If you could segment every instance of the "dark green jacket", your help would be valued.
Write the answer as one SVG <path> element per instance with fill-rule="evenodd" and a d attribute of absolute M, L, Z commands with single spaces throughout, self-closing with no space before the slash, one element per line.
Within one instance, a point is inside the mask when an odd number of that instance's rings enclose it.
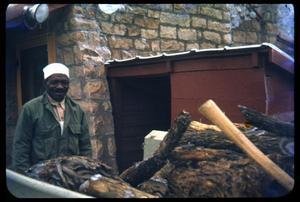
<path fill-rule="evenodd" d="M 85 114 L 78 104 L 72 101 L 70 97 L 66 96 L 65 101 L 65 115 L 63 135 L 62 136 L 60 126 L 55 117 L 53 109 L 48 100 L 46 92 L 44 94 L 24 104 L 22 111 L 19 117 L 14 138 L 13 153 L 13 166 L 16 171 L 23 172 L 34 164 L 40 161 L 58 157 L 59 156 L 63 156 L 78 155 L 91 157 L 91 146 L 88 126 Z"/>

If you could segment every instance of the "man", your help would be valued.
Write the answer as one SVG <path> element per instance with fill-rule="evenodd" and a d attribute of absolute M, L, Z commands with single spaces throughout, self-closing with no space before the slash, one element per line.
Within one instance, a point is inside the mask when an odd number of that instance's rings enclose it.
<path fill-rule="evenodd" d="M 67 156 L 74 155 L 87 156 L 91 157 L 91 148 L 88 125 L 85 114 L 78 104 L 75 103 L 70 97 L 66 95 L 69 88 L 69 70 L 65 65 L 58 63 L 53 63 L 48 65 L 43 69 L 44 75 L 44 83 L 46 90 L 44 94 L 25 103 L 19 117 L 14 138 L 13 153 L 13 166 L 16 171 L 21 173 L 33 165 L 40 161 L 58 157 L 59 156 Z"/>

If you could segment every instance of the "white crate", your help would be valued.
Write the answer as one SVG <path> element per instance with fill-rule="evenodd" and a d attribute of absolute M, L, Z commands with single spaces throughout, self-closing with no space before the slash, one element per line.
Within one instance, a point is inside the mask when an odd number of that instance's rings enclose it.
<path fill-rule="evenodd" d="M 153 156 L 153 154 L 157 148 L 158 148 L 160 143 L 166 135 L 167 133 L 167 131 L 152 130 L 149 134 L 145 136 L 144 141 L 144 154 L 143 158 L 144 160 L 149 158 Z"/>

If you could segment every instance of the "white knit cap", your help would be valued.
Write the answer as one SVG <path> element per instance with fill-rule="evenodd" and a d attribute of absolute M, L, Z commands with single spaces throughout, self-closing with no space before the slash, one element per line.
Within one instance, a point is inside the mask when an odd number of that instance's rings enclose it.
<path fill-rule="evenodd" d="M 69 79 L 69 71 L 68 67 L 67 67 L 64 65 L 60 63 L 53 63 L 48 65 L 43 69 L 44 75 L 44 79 L 46 79 L 50 76 L 54 74 L 63 74 L 67 76 Z"/>

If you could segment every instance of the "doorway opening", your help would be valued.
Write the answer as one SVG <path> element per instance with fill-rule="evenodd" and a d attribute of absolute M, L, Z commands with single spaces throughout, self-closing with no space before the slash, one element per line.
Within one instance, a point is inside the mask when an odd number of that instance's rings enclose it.
<path fill-rule="evenodd" d="M 17 123 L 18 115 L 20 114 L 23 104 L 31 99 L 40 95 L 44 91 L 43 82 L 43 75 L 42 68 L 49 62 L 56 62 L 56 58 L 55 33 L 45 33 L 39 30 L 35 32 L 31 31 L 17 30 L 12 30 L 6 30 L 6 79 L 6 124 L 6 165 L 11 167 L 11 157 L 14 133 Z"/>
<path fill-rule="evenodd" d="M 22 102 L 23 104 L 30 100 L 31 99 L 40 95 L 45 91 L 43 84 L 43 73 L 42 69 L 48 64 L 48 60 L 47 45 L 42 45 L 40 46 L 34 47 L 26 49 L 20 51 L 20 62 L 21 66 L 20 70 L 21 76 L 21 83 L 22 89 L 21 87 Z"/>
<path fill-rule="evenodd" d="M 113 78 L 109 78 L 110 91 L 113 110 L 115 133 L 117 152 L 117 160 L 119 171 L 120 172 L 133 165 L 134 163 L 143 159 L 143 149 L 144 137 L 153 130 L 161 130 L 165 131 L 170 128 L 171 116 L 171 104 L 170 75 L 161 75 L 159 76 L 127 77 Z"/>

